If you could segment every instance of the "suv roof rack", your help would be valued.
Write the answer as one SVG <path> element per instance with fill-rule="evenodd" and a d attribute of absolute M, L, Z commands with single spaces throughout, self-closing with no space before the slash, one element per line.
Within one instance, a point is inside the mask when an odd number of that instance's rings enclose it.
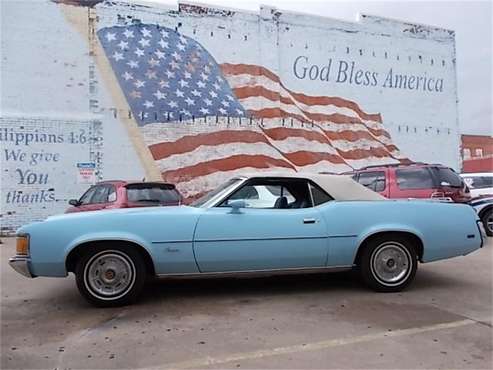
<path fill-rule="evenodd" d="M 362 167 L 358 169 L 356 171 L 370 169 L 374 168 L 391 167 L 407 166 L 412 165 L 430 165 L 443 166 L 440 164 L 433 164 L 422 162 L 413 162 L 409 163 L 401 163 L 387 164 L 371 165 Z"/>

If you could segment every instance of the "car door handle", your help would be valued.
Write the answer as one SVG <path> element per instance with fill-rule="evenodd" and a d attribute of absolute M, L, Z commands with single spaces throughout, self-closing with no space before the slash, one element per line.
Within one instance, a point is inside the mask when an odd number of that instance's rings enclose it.
<path fill-rule="evenodd" d="M 303 223 L 306 224 L 312 224 L 316 223 L 316 219 L 312 218 L 305 218 L 304 220 L 303 218 Z"/>

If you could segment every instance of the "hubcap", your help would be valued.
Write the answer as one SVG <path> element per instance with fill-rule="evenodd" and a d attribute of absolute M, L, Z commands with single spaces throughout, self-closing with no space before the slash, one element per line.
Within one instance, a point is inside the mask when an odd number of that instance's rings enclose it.
<path fill-rule="evenodd" d="M 119 298 L 128 292 L 135 282 L 135 267 L 131 259 L 127 256 L 119 251 L 104 251 L 97 254 L 90 259 L 86 265 L 84 273 L 84 281 L 87 289 L 95 296 L 100 299 L 110 300 Z"/>
<path fill-rule="evenodd" d="M 410 254 L 404 246 L 396 242 L 389 242 L 381 245 L 377 248 L 374 251 L 371 258 L 371 267 L 373 274 L 378 281 L 383 284 L 389 286 L 394 286 L 399 284 L 408 277 L 411 271 L 412 263 Z"/>

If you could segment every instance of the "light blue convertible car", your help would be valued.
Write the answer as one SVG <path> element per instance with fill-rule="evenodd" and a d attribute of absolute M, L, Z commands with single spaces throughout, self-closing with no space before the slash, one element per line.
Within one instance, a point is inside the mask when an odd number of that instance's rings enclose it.
<path fill-rule="evenodd" d="M 334 269 L 357 268 L 366 284 L 377 291 L 394 292 L 409 286 L 415 275 L 418 262 L 428 262 L 468 254 L 483 246 L 482 225 L 471 206 L 427 201 L 390 201 L 365 188 L 346 176 L 297 174 L 256 174 L 231 179 L 190 206 L 139 208 L 69 214 L 51 217 L 44 221 L 22 227 L 17 234 L 17 255 L 10 259 L 11 266 L 25 276 L 65 277 L 70 272 L 75 273 L 77 285 L 82 295 L 92 303 L 101 306 L 123 305 L 136 299 L 148 277 L 199 276 L 256 273 L 275 273 L 321 271 Z"/>

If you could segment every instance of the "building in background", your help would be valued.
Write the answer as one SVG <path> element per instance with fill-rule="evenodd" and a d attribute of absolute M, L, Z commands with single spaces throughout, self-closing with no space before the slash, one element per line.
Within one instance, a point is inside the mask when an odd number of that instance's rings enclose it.
<path fill-rule="evenodd" d="M 493 136 L 477 135 L 462 135 L 461 137 L 462 145 L 461 150 L 463 162 L 463 166 L 462 171 L 467 173 L 478 172 L 493 172 Z"/>
<path fill-rule="evenodd" d="M 83 1 L 69 0 L 26 2 L 2 1 L 2 102 L 0 122 L 1 163 L 0 208 L 2 231 L 9 232 L 26 222 L 42 219 L 65 209 L 67 200 L 81 193 L 91 182 L 104 179 L 163 179 L 176 184 L 182 194 L 191 201 L 229 177 L 245 172 L 269 170 L 342 172 L 372 164 L 405 162 L 409 160 L 443 163 L 458 170 L 461 166 L 457 103 L 455 36 L 453 31 L 365 15 L 356 23 L 262 7 L 258 13 L 181 3 L 174 7 L 130 4 L 116 1 Z"/>

